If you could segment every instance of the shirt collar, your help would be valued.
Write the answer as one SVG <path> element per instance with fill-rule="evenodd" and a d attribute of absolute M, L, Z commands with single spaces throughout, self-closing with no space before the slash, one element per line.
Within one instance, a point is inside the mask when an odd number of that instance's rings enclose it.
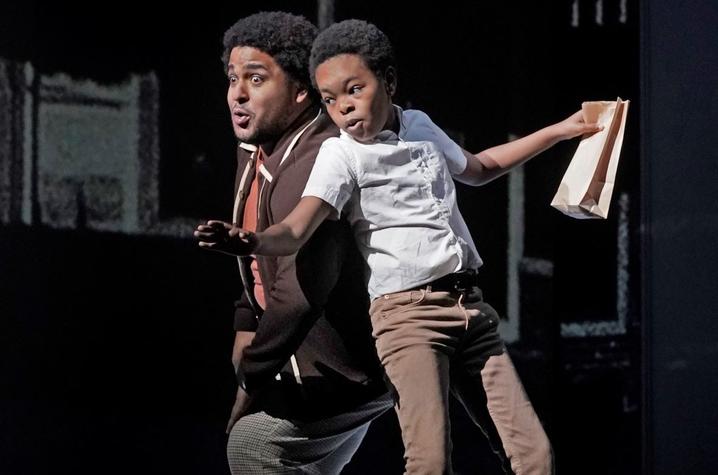
<path fill-rule="evenodd" d="M 239 147 L 243 149 L 252 153 L 257 151 L 258 147 L 255 145 L 240 141 L 239 143 Z"/>

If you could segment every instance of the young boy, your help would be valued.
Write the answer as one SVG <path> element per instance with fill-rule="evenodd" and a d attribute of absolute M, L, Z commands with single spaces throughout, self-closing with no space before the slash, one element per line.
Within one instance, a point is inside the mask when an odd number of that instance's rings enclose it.
<path fill-rule="evenodd" d="M 597 125 L 583 123 L 580 111 L 565 120 L 517 140 L 473 155 L 463 150 L 419 110 L 403 111 L 391 103 L 397 82 L 394 55 L 388 38 L 374 26 L 363 21 L 349 20 L 333 25 L 320 34 L 313 46 L 309 69 L 331 118 L 341 128 L 341 136 L 324 141 L 300 202 L 284 221 L 256 234 L 210 222 L 197 229 L 203 247 L 236 254 L 285 255 L 295 253 L 323 220 L 347 214 L 369 269 L 368 290 L 373 300 L 370 313 L 378 354 L 397 395 L 396 407 L 405 447 L 406 472 L 428 474 L 451 473 L 448 394 L 450 388 L 476 423 L 490 432 L 494 424 L 515 474 L 551 473 L 552 467 L 550 444 L 529 402 L 497 332 L 498 314 L 482 300 L 476 281 L 476 270 L 483 264 L 456 204 L 453 179 L 476 186 L 494 179 L 561 140 L 598 131 Z"/>

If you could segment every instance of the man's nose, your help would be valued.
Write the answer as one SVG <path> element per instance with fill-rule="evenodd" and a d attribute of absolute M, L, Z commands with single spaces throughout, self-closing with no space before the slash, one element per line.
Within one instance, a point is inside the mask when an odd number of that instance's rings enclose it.
<path fill-rule="evenodd" d="M 232 100 L 241 104 L 246 102 L 249 98 L 248 94 L 246 89 L 241 82 L 236 84 L 232 87 L 230 87 L 230 97 Z"/>

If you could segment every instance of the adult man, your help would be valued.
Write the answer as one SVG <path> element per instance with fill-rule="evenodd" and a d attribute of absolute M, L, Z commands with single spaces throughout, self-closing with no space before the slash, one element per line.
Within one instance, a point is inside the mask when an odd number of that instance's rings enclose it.
<path fill-rule="evenodd" d="M 277 258 L 243 258 L 239 260 L 245 292 L 236 305 L 234 361 L 240 385 L 229 423 L 228 459 L 232 473 L 339 473 L 358 447 L 371 421 L 392 406 L 374 351 L 367 316 L 368 305 L 361 263 L 346 221 L 326 221 L 298 254 Z M 227 98 L 235 134 L 239 140 L 236 194 L 233 219 L 236 224 L 260 230 L 282 220 L 297 204 L 322 141 L 339 133 L 320 108 L 308 76 L 308 57 L 317 29 L 304 18 L 281 12 L 263 12 L 241 19 L 225 33 L 223 58 L 229 81 Z M 198 226 L 195 234 L 202 242 L 227 240 L 231 223 Z"/>

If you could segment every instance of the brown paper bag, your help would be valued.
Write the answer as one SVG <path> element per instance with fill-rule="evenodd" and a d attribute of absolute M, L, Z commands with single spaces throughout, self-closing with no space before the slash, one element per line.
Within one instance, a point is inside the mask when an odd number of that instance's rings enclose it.
<path fill-rule="evenodd" d="M 604 126 L 603 130 L 581 140 L 553 199 L 550 205 L 569 216 L 580 219 L 591 218 L 607 218 L 620 152 L 622 146 L 626 119 L 629 102 L 618 99 L 615 101 L 583 102 L 582 107 L 584 119 L 587 123 L 597 122 Z"/>

